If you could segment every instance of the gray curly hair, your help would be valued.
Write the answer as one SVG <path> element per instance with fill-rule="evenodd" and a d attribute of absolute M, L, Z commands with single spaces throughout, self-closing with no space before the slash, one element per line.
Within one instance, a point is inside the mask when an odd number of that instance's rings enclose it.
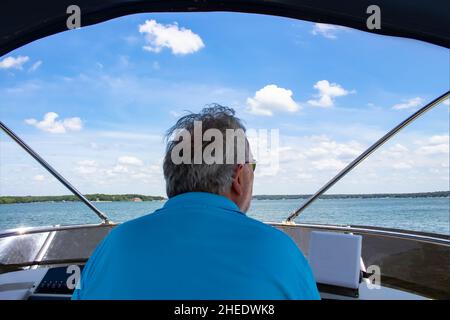
<path fill-rule="evenodd" d="M 237 160 L 230 164 L 228 161 L 223 164 L 217 163 L 207 164 L 202 159 L 201 163 L 193 163 L 195 162 L 175 164 L 172 158 L 172 151 L 179 142 L 172 139 L 175 134 L 181 130 L 186 130 L 190 135 L 193 142 L 194 134 L 194 123 L 200 121 L 202 125 L 202 138 L 204 132 L 210 129 L 218 129 L 225 137 L 227 129 L 242 130 L 246 130 L 240 119 L 235 116 L 235 111 L 231 108 L 216 104 L 212 104 L 204 108 L 198 113 L 190 113 L 180 118 L 167 132 L 165 137 L 167 142 L 165 155 L 163 165 L 163 171 L 166 184 L 166 193 L 169 198 L 187 192 L 206 192 L 218 194 L 222 194 L 230 189 Z M 202 152 L 209 143 L 202 140 Z M 245 157 L 248 157 L 248 143 L 246 140 Z M 194 143 L 191 143 L 191 151 L 193 151 Z M 224 146 L 223 154 L 226 154 L 226 146 Z M 191 152 L 191 157 L 194 158 L 194 152 Z"/>

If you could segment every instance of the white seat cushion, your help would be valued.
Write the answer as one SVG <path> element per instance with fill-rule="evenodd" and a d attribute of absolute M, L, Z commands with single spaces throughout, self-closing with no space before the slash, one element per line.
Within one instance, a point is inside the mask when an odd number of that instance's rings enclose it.
<path fill-rule="evenodd" d="M 326 232 L 312 231 L 309 246 L 309 261 L 317 283 L 332 285 L 348 288 L 357 289 L 359 285 L 361 265 L 360 264 L 361 255 L 362 237 L 358 235 L 330 232 Z"/>

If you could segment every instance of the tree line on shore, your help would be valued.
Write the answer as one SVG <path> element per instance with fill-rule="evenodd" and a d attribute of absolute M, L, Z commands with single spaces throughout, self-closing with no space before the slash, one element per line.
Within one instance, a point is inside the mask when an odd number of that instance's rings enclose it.
<path fill-rule="evenodd" d="M 0 196 L 0 204 L 17 203 L 46 202 L 81 201 L 75 195 L 63 195 L 59 196 Z M 159 196 L 151 196 L 136 194 L 122 194 L 118 195 L 100 194 L 88 194 L 84 196 L 91 201 L 146 201 L 163 200 L 166 198 Z"/>
<path fill-rule="evenodd" d="M 411 198 L 434 197 L 450 197 L 450 191 L 437 191 L 435 192 L 406 193 L 387 193 L 365 194 L 325 194 L 320 196 L 320 199 L 337 199 L 360 198 Z M 302 195 L 256 195 L 252 198 L 260 200 L 271 200 L 294 199 L 305 199 L 309 198 L 312 194 L 304 194 Z"/>
<path fill-rule="evenodd" d="M 338 199 L 361 198 L 408 198 L 431 197 L 450 197 L 450 191 L 437 191 L 435 192 L 407 193 L 393 193 L 371 194 L 326 194 L 319 197 L 322 199 Z M 43 202 L 71 202 L 80 200 L 74 195 L 63 195 L 59 196 L 0 196 L 0 204 L 22 203 Z M 89 200 L 94 201 L 146 201 L 165 200 L 165 198 L 161 196 L 152 196 L 137 194 L 121 194 L 117 195 L 103 194 L 88 194 L 84 196 Z M 302 195 L 254 195 L 252 199 L 261 200 L 272 200 L 295 199 L 305 199 L 310 197 L 312 195 L 304 194 Z"/>

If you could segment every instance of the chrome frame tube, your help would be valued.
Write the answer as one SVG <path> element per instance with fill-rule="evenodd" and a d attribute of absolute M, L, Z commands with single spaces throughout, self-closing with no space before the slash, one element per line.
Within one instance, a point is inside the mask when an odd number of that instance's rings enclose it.
<path fill-rule="evenodd" d="M 350 233 L 362 233 L 372 235 L 392 236 L 399 238 L 404 238 L 417 241 L 428 242 L 443 244 L 450 247 L 450 236 L 443 234 L 439 234 L 427 232 L 422 232 L 411 230 L 388 228 L 372 226 L 352 225 L 325 224 L 309 223 L 288 224 L 277 222 L 263 222 L 266 224 L 281 227 L 299 227 L 311 229 L 316 229 L 332 231 L 340 231 Z M 74 230 L 110 227 L 112 228 L 120 224 L 112 223 L 108 225 L 104 224 L 67 225 L 69 226 L 52 226 L 21 228 L 10 229 L 0 232 L 0 240 L 6 238 L 11 237 L 28 235 L 40 233 L 49 233 L 63 231 L 69 231 Z"/>
<path fill-rule="evenodd" d="M 397 229 L 391 229 L 387 230 L 383 228 L 371 227 L 355 225 L 343 226 L 345 225 L 332 225 L 308 223 L 300 223 L 295 225 L 283 223 L 269 223 L 273 226 L 284 227 L 305 228 L 313 230 L 330 231 L 349 233 L 356 233 L 364 235 L 372 235 L 397 238 L 442 245 L 450 247 L 450 239 L 445 238 L 445 235 L 428 233 L 424 234 L 409 230 Z"/>
<path fill-rule="evenodd" d="M 0 232 L 0 239 L 9 237 L 27 235 L 39 233 L 43 233 L 57 231 L 65 231 L 70 230 L 83 229 L 103 227 L 114 227 L 119 224 L 111 222 L 107 224 L 103 223 L 97 224 L 68 225 L 64 225 L 62 226 L 60 225 L 48 226 L 36 227 L 18 228 L 8 229 Z"/>
<path fill-rule="evenodd" d="M 19 137 L 0 120 L 0 128 L 18 144 L 40 164 L 51 174 L 59 181 L 85 204 L 101 219 L 103 223 L 110 223 L 109 218 L 96 207 L 82 194 L 70 183 L 60 174 L 47 162 L 36 152 Z"/>
<path fill-rule="evenodd" d="M 295 218 L 318 198 L 329 189 L 349 172 L 377 149 L 394 136 L 402 129 L 435 106 L 442 102 L 450 96 L 450 91 L 448 91 L 430 102 L 407 118 L 378 140 L 373 144 L 354 160 L 343 169 L 314 194 L 303 203 L 301 207 L 291 214 L 285 221 L 287 223 L 292 223 Z"/>

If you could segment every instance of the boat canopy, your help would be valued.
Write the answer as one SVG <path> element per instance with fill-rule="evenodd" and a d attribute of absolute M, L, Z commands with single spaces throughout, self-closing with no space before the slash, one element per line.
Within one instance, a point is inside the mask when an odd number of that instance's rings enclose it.
<path fill-rule="evenodd" d="M 148 12 L 197 12 L 222 11 L 267 14 L 321 23 L 335 24 L 373 33 L 415 39 L 448 48 L 450 44 L 449 32 L 450 28 L 450 11 L 448 5 L 448 0 L 435 0 L 431 2 L 424 0 L 376 0 L 349 0 L 345 1 L 327 0 L 40 0 L 36 1 L 20 0 L 3 0 L 1 4 L 0 17 L 0 56 L 35 40 L 67 30 L 66 22 L 68 17 L 67 8 L 72 5 L 77 5 L 81 12 L 81 26 L 87 26 L 129 14 Z M 380 8 L 381 28 L 371 30 L 367 29 L 367 20 L 372 13 L 367 13 L 368 7 L 375 4 Z"/>

